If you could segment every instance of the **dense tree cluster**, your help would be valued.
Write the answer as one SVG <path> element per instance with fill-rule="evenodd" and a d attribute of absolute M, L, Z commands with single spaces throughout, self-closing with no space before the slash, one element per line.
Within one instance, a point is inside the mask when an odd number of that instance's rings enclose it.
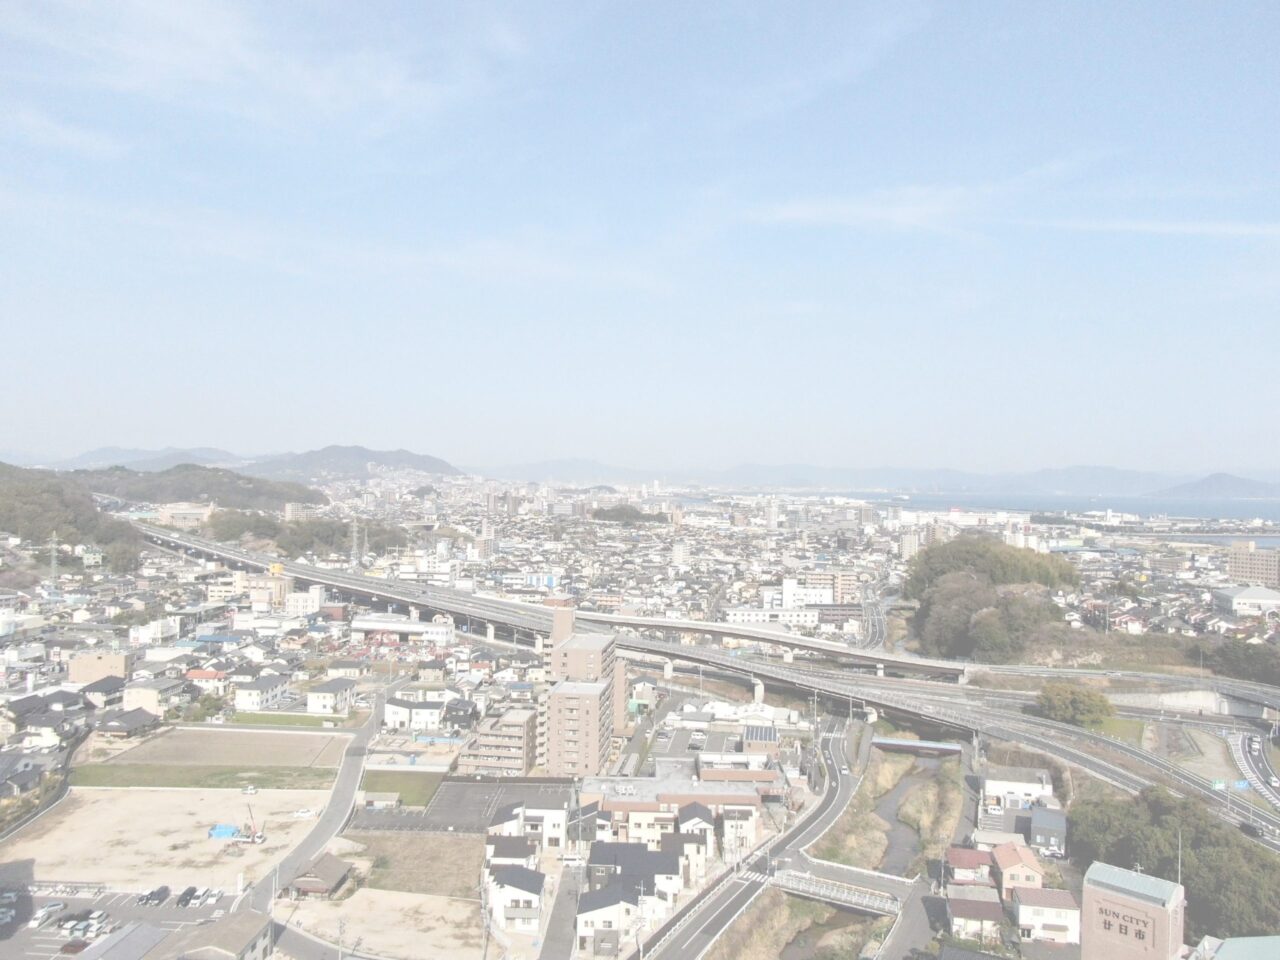
<path fill-rule="evenodd" d="M 1071 809 L 1069 844 L 1072 857 L 1083 870 L 1096 859 L 1129 869 L 1139 865 L 1144 873 L 1175 881 L 1178 877 L 1179 832 L 1181 836 L 1183 883 L 1188 892 L 1187 937 L 1192 944 L 1206 934 L 1220 937 L 1265 935 L 1280 929 L 1280 858 L 1211 815 L 1198 801 L 1176 798 L 1160 788 L 1150 788 L 1135 799 L 1078 803 Z"/>
<path fill-rule="evenodd" d="M 1204 665 L 1219 675 L 1255 681 L 1280 686 L 1280 649 L 1268 644 L 1250 644 L 1240 640 L 1231 640 L 1212 649 L 1203 649 Z M 1191 659 L 1194 663 L 1196 651 L 1192 651 Z"/>
<path fill-rule="evenodd" d="M 320 519 L 285 523 L 267 515 L 231 510 L 214 511 L 206 529 L 210 536 L 220 541 L 236 541 L 247 535 L 257 539 L 274 541 L 280 553 L 289 558 L 309 554 L 349 553 L 351 549 L 351 525 L 341 520 Z M 405 546 L 409 540 L 403 530 L 397 527 L 361 523 L 361 540 L 367 535 L 369 550 L 379 552 Z"/>
<path fill-rule="evenodd" d="M 1069 561 L 1062 558 L 1013 547 L 982 534 L 964 534 L 948 542 L 931 546 L 914 557 L 903 592 L 908 599 L 923 599 L 928 590 L 941 578 L 957 572 L 967 573 L 991 585 L 1037 583 L 1050 588 L 1078 584 L 1078 573 Z"/>
<path fill-rule="evenodd" d="M 1114 710 L 1108 698 L 1100 692 L 1072 683 L 1049 683 L 1043 687 L 1037 699 L 1037 707 L 1040 713 L 1048 719 L 1080 726 L 1094 725 L 1114 715 Z"/>
<path fill-rule="evenodd" d="M 98 510 L 88 489 L 66 476 L 49 471 L 25 469 L 0 463 L 0 529 L 26 540 L 41 542 L 56 534 L 61 542 L 94 544 L 103 547 L 109 569 L 113 572 L 125 572 L 136 567 L 141 539 L 129 524 L 107 517 Z"/>
<path fill-rule="evenodd" d="M 183 464 L 158 472 L 139 472 L 120 467 L 89 471 L 81 469 L 68 475 L 84 488 L 128 501 L 149 503 L 190 502 L 215 503 L 225 508 L 281 510 L 286 502 L 326 504 L 327 499 L 321 492 L 301 484 L 246 476 L 229 470 L 190 464 Z"/>
<path fill-rule="evenodd" d="M 595 509 L 592 513 L 592 518 L 596 520 L 622 523 L 627 525 L 655 522 L 664 523 L 670 519 L 666 514 L 658 513 L 647 513 L 630 504 L 621 504 L 613 507 Z"/>
<path fill-rule="evenodd" d="M 1040 637 L 1060 622 L 1060 610 L 1039 592 L 999 590 L 976 573 L 956 572 L 943 575 L 927 590 L 913 619 L 913 628 L 924 650 L 933 655 L 986 662 L 1006 662 L 1016 659 L 1029 640 Z"/>

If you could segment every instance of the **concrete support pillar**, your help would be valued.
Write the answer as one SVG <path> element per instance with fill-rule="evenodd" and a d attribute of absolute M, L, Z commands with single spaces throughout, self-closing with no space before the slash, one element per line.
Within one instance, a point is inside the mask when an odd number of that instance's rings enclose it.
<path fill-rule="evenodd" d="M 876 663 L 876 677 L 884 677 L 885 673 L 884 663 Z"/>
<path fill-rule="evenodd" d="M 489 640 L 495 640 L 495 628 L 492 622 L 486 624 L 486 638 Z"/>
<path fill-rule="evenodd" d="M 765 695 L 765 686 L 762 680 L 753 677 L 753 699 L 756 704 L 763 704 Z"/>
<path fill-rule="evenodd" d="M 409 606 L 409 616 L 410 620 L 416 622 L 420 620 L 420 609 L 415 606 Z"/>
<path fill-rule="evenodd" d="M 670 660 L 663 660 L 663 676 L 664 680 L 671 680 L 674 676 L 674 663 Z"/>
<path fill-rule="evenodd" d="M 794 663 L 794 650 L 790 648 L 785 648 L 783 654 L 783 662 L 789 664 Z"/>

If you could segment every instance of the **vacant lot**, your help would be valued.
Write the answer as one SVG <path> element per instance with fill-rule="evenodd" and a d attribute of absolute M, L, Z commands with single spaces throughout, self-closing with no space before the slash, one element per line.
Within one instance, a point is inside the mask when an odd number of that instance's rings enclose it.
<path fill-rule="evenodd" d="M 184 729 L 154 737 L 112 758 L 108 763 L 254 767 L 274 766 L 293 767 L 338 767 L 349 740 L 347 735 L 260 732 L 240 731 L 232 729 Z"/>
<path fill-rule="evenodd" d="M 251 785 L 264 789 L 328 790 L 335 779 L 335 769 L 325 767 L 290 767 L 268 766 L 259 768 L 245 767 L 181 765 L 175 764 L 137 764 L 112 762 L 75 767 L 71 774 L 72 785 L 86 787 L 134 787 L 236 789 Z"/>
<path fill-rule="evenodd" d="M 328 793 L 315 791 L 264 791 L 249 798 L 234 790 L 102 790 L 77 788 L 59 805 L 0 845 L 0 863 L 19 864 L 26 859 L 35 861 L 34 876 L 39 879 L 98 882 L 119 890 L 130 891 L 165 884 L 178 889 L 189 884 L 234 890 L 238 873 L 250 882 L 261 877 L 314 826 L 314 820 L 295 820 L 291 814 L 302 808 L 318 809 L 327 802 Z M 237 844 L 207 838 L 208 827 L 219 822 L 241 825 L 249 819 L 251 802 L 255 824 L 268 835 L 263 845 Z M 0 866 L 0 881 L 5 880 L 4 866 Z"/>
<path fill-rule="evenodd" d="M 361 789 L 368 792 L 398 792 L 403 806 L 427 807 L 444 777 L 444 773 L 385 771 L 372 770 L 365 772 L 361 785 Z"/>
<path fill-rule="evenodd" d="M 479 902 L 370 889 L 366 886 L 347 899 L 338 901 L 309 900 L 277 907 L 275 918 L 336 943 L 340 937 L 339 921 L 346 921 L 341 935 L 346 945 L 384 957 L 414 960 L 425 957 L 447 957 L 451 960 L 482 960 L 482 925 Z"/>
<path fill-rule="evenodd" d="M 391 834 L 362 831 L 344 833 L 344 838 L 362 844 L 366 849 L 359 855 L 372 863 L 367 885 L 371 888 L 458 898 L 475 898 L 484 854 L 484 838 L 477 835 L 465 835 L 413 832 Z"/>

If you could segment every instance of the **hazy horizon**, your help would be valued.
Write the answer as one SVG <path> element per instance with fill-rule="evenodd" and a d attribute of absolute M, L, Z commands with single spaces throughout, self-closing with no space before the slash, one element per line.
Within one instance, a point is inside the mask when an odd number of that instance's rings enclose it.
<path fill-rule="evenodd" d="M 603 4 L 364 7 L 136 2 L 11 4 L 0 9 L 0 192 L 6 397 L 0 448 L 54 460 L 107 444 L 160 449 L 190 435 L 231 451 L 306 450 L 336 442 L 415 450 L 469 466 L 581 457 L 639 470 L 712 469 L 742 464 L 868 464 L 999 473 L 1085 463 L 1184 475 L 1278 476 L 1269 442 L 1280 397 L 1280 200 L 1273 40 L 1280 32 L 1275 4 L 1032 7 L 1022 4 L 615 5 Z"/>

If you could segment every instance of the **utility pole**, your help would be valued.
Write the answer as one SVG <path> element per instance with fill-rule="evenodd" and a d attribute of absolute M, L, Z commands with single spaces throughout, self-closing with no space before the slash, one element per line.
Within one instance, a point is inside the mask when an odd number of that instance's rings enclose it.
<path fill-rule="evenodd" d="M 50 592 L 51 596 L 56 596 L 58 592 L 58 587 L 57 583 L 58 575 L 58 540 L 56 532 L 51 533 L 49 544 L 50 548 Z"/>

